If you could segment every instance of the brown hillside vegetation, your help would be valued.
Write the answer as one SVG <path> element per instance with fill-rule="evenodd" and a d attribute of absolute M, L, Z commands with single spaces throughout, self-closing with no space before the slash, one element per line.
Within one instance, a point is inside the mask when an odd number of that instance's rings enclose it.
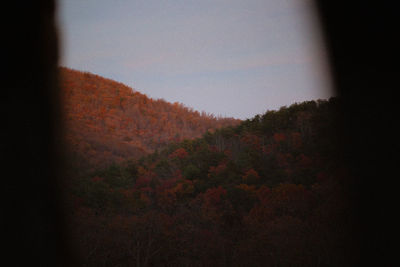
<path fill-rule="evenodd" d="M 136 158 L 160 148 L 169 143 L 196 138 L 210 130 L 231 125 L 236 125 L 241 121 L 233 118 L 218 118 L 211 114 L 196 111 L 179 103 L 169 103 L 162 99 L 153 99 L 123 84 L 91 73 L 78 71 L 62 67 L 60 71 L 60 82 L 63 96 L 66 127 L 66 135 L 67 145 L 73 153 L 75 160 L 86 162 L 94 166 L 108 164 L 114 161 L 118 162 L 130 158 Z"/>

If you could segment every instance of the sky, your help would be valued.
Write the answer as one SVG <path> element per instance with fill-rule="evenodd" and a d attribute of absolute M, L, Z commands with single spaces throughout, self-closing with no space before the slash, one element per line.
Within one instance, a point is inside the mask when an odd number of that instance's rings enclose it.
<path fill-rule="evenodd" d="M 326 53 L 311 0 L 112 0 L 59 0 L 58 21 L 60 33 L 61 54 L 60 65 L 79 70 L 86 71 L 121 82 L 154 99 L 161 98 L 170 102 L 179 102 L 198 111 L 204 111 L 215 115 L 246 119 L 265 112 L 306 100 L 327 99 L 333 95 Z"/>

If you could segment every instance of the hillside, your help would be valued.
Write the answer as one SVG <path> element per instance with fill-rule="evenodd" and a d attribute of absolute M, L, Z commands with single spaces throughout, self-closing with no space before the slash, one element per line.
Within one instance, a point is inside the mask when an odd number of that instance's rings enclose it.
<path fill-rule="evenodd" d="M 172 104 L 160 99 L 155 100 L 120 83 L 92 74 L 60 67 L 60 82 L 63 94 L 67 143 L 73 154 L 72 158 L 80 163 L 86 162 L 93 166 L 98 166 L 141 156 L 161 148 L 173 141 L 177 142 L 198 137 L 210 130 L 231 125 L 237 125 L 239 120 L 228 118 L 217 118 L 212 115 L 198 112 L 179 103 Z"/>
<path fill-rule="evenodd" d="M 330 266 L 346 266 L 352 246 L 352 241 L 349 237 L 351 214 L 347 213 L 345 185 L 349 175 L 337 152 L 338 138 L 335 121 L 339 99 L 332 98 L 328 101 L 310 101 L 293 105 L 259 115 L 236 126 L 222 128 L 197 139 L 170 144 L 165 148 L 135 161 L 118 164 L 76 177 L 71 188 L 71 202 L 77 239 L 88 266 L 97 266 L 101 264 L 108 266 Z"/>

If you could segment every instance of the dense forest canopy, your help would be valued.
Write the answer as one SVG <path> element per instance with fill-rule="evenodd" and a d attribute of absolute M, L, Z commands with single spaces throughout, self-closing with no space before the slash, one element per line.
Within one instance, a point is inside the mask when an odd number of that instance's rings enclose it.
<path fill-rule="evenodd" d="M 104 146 L 119 150 L 110 140 L 120 140 L 120 146 L 130 151 L 132 144 L 143 149 L 142 157 L 130 158 L 118 153 L 119 157 L 111 157 L 112 163 L 87 169 L 78 164 L 71 164 L 68 183 L 69 205 L 77 242 L 80 246 L 84 263 L 89 266 L 291 266 L 342 265 L 349 262 L 352 241 L 348 239 L 349 219 L 352 214 L 346 214 L 346 169 L 341 163 L 336 147 L 339 141 L 336 132 L 336 120 L 339 98 L 298 103 L 259 115 L 242 122 L 199 114 L 183 106 L 169 104 L 161 100 L 154 101 L 121 85 L 118 90 L 109 88 L 103 92 L 114 90 L 112 96 L 92 97 L 101 94 L 94 88 L 106 88 L 110 81 L 92 75 L 64 70 L 64 76 L 72 75 L 82 77 L 80 87 L 89 89 L 92 81 L 93 91 L 74 98 L 74 89 L 65 90 L 73 100 L 77 111 L 71 112 L 71 105 L 66 105 L 74 125 L 75 138 L 94 134 L 99 141 L 91 143 L 89 150 L 76 150 L 76 154 L 102 152 Z M 182 134 L 178 138 L 173 138 L 176 131 Z M 106 115 L 101 116 L 97 113 L 103 109 Z M 77 146 L 82 139 L 75 139 Z M 88 106 L 95 108 L 89 112 Z M 95 81 L 104 84 L 98 86 Z"/>

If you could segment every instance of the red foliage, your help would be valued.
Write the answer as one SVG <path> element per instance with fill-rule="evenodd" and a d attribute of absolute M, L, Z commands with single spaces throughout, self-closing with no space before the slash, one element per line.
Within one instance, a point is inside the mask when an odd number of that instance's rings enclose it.
<path fill-rule="evenodd" d="M 275 149 L 274 144 L 269 144 L 271 145 L 263 146 L 262 151 L 264 154 L 268 155 L 272 154 L 272 153 Z"/>
<path fill-rule="evenodd" d="M 138 177 L 136 181 L 135 188 L 149 187 L 149 186 L 151 182 L 156 176 L 156 174 L 150 171 L 146 171 Z"/>
<path fill-rule="evenodd" d="M 278 143 L 280 142 L 284 142 L 286 139 L 286 135 L 283 133 L 275 133 L 273 136 L 274 141 Z"/>
<path fill-rule="evenodd" d="M 91 179 L 93 183 L 94 182 L 99 182 L 105 180 L 103 178 L 96 176 Z"/>
<path fill-rule="evenodd" d="M 297 132 L 295 132 L 291 134 L 291 142 L 294 149 L 299 149 L 302 145 L 302 141 L 301 134 Z"/>
<path fill-rule="evenodd" d="M 208 177 L 212 177 L 212 176 L 221 174 L 223 172 L 227 169 L 227 166 L 225 162 L 220 163 L 218 166 L 214 167 L 216 166 L 210 166 L 208 173 Z"/>
<path fill-rule="evenodd" d="M 223 188 L 220 186 L 216 188 L 211 188 L 207 190 L 204 194 L 204 201 L 205 205 L 210 206 L 216 206 L 220 203 L 221 199 L 221 197 L 226 195 L 227 191 Z"/>
<path fill-rule="evenodd" d="M 289 165 L 293 160 L 293 158 L 291 154 L 287 153 L 283 154 L 284 153 L 279 153 L 278 152 L 277 157 L 278 166 L 282 168 L 288 167 Z"/>
<path fill-rule="evenodd" d="M 179 148 L 169 155 L 169 158 L 173 159 L 176 158 L 183 159 L 187 157 L 188 155 L 188 154 L 184 148 Z"/>
<path fill-rule="evenodd" d="M 246 133 L 240 140 L 241 142 L 246 144 L 250 146 L 254 149 L 257 150 L 262 150 L 261 141 L 260 137 L 254 134 Z"/>
<path fill-rule="evenodd" d="M 248 170 L 247 170 L 243 176 L 241 177 L 245 180 L 250 180 L 259 179 L 260 177 L 256 171 L 252 168 Z"/>
<path fill-rule="evenodd" d="M 225 155 L 229 158 L 233 157 L 232 156 L 232 151 L 230 149 L 226 149 L 225 151 L 224 149 L 224 155 Z"/>
<path fill-rule="evenodd" d="M 214 145 L 209 145 L 208 147 L 209 151 L 215 153 L 219 152 L 218 148 Z"/>
<path fill-rule="evenodd" d="M 262 204 L 267 204 L 269 196 L 270 196 L 271 190 L 269 187 L 265 186 L 262 186 L 258 189 L 257 193 L 257 197 Z"/>
<path fill-rule="evenodd" d="M 259 202 L 251 210 L 247 219 L 252 224 L 263 224 L 275 218 L 275 217 L 284 216 L 302 217 L 309 213 L 313 198 L 311 193 L 301 185 L 289 184 L 282 184 L 270 190 L 268 187 L 263 186 L 258 190 L 257 195 Z"/>

